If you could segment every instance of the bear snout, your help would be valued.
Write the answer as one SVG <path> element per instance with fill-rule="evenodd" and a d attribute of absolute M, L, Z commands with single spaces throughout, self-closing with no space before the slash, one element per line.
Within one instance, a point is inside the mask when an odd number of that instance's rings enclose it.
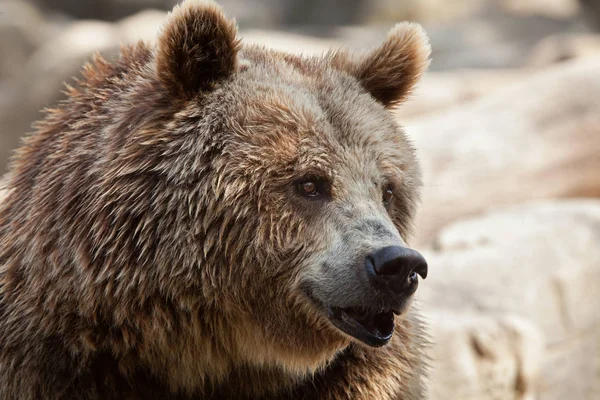
<path fill-rule="evenodd" d="M 387 344 L 391 338 L 395 327 L 395 315 L 401 315 L 408 309 L 412 297 L 418 286 L 418 274 L 424 279 L 428 272 L 428 266 L 426 261 L 420 253 L 412 249 L 397 245 L 378 248 L 371 251 L 365 256 L 359 257 L 361 263 L 350 269 L 355 271 L 351 279 L 339 280 L 330 302 L 320 302 L 327 309 L 327 316 L 334 326 L 343 332 L 370 346 L 377 347 Z"/>
<path fill-rule="evenodd" d="M 399 296 L 403 297 L 407 297 L 411 295 L 415 292 L 418 285 L 418 280 L 417 273 L 425 280 L 428 270 L 427 262 L 421 254 L 415 250 L 400 246 L 389 246 L 381 248 L 370 253 L 365 260 L 365 268 L 370 284 L 376 287 L 379 291 L 388 292 L 393 297 Z"/>

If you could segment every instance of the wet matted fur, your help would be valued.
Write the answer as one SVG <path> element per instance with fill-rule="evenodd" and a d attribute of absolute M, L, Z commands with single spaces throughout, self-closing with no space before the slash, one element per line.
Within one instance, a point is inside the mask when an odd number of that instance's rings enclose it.
<path fill-rule="evenodd" d="M 428 65 L 428 39 L 417 24 L 397 24 L 380 47 L 358 56 L 341 49 L 319 57 L 302 57 L 240 44 L 235 26 L 214 3 L 190 0 L 175 8 L 162 28 L 156 49 L 143 44 L 124 48 L 120 59 L 111 64 L 98 57 L 83 69 L 83 77 L 67 88 L 69 98 L 47 114 L 14 157 L 7 187 L 8 193 L 0 209 L 0 399 L 200 399 L 219 398 L 422 399 L 425 338 L 414 308 L 397 318 L 393 341 L 378 349 L 357 343 L 334 327 L 313 300 L 340 302 L 335 293 L 352 296 L 350 279 L 342 273 L 359 250 L 371 247 L 382 232 L 396 240 L 407 240 L 418 197 L 420 174 L 413 148 L 387 109 L 402 103 Z M 299 179 L 316 177 L 330 183 L 327 200 L 307 200 L 294 191 Z M 388 183 L 394 187 L 394 202 L 386 207 L 381 202 L 381 188 Z"/>

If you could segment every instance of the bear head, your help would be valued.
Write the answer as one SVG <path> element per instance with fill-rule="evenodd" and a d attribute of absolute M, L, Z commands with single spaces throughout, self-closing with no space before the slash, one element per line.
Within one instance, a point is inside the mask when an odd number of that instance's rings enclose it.
<path fill-rule="evenodd" d="M 420 174 L 415 152 L 390 110 L 405 100 L 428 65 L 430 49 L 426 35 L 417 24 L 398 23 L 379 47 L 358 55 L 340 49 L 321 56 L 303 57 L 240 43 L 235 25 L 214 3 L 190 0 L 173 9 L 161 31 L 155 49 L 140 45 L 125 51 L 116 65 L 99 60 L 84 71 L 84 79 L 68 90 L 70 98 L 26 140 L 13 165 L 11 192 L 4 206 L 3 231 L 13 229 L 1 256 L 5 263 L 4 291 L 23 303 L 44 304 L 45 310 L 43 329 L 67 332 L 73 343 L 84 344 L 86 350 L 70 351 L 81 355 L 112 345 L 110 352 L 123 357 L 134 354 L 158 373 L 169 375 L 174 387 L 196 386 L 198 374 L 224 376 L 232 365 L 270 366 L 301 373 L 323 366 L 350 343 L 382 347 L 410 316 L 409 305 L 420 275 L 425 278 L 428 266 L 420 255 L 406 246 L 419 192 Z M 25 271 L 31 284 L 26 291 L 19 289 Z M 32 268 L 32 260 L 44 267 Z"/>
<path fill-rule="evenodd" d="M 169 133 L 192 140 L 185 155 L 172 162 L 180 167 L 167 166 L 170 174 L 195 189 L 187 198 L 201 248 L 196 267 L 203 274 L 201 295 L 218 310 L 238 333 L 233 340 L 245 359 L 261 363 L 280 363 L 288 369 L 319 365 L 353 338 L 374 347 L 386 344 L 394 329 L 394 314 L 404 314 L 416 286 L 417 274 L 426 277 L 427 265 L 419 254 L 405 247 L 418 195 L 420 176 L 414 150 L 389 110 L 403 101 L 427 67 L 430 50 L 427 37 L 417 24 L 403 23 L 394 26 L 381 46 L 357 57 L 346 51 L 335 51 L 321 57 L 304 58 L 255 46 L 241 46 L 234 24 L 213 4 L 189 2 L 173 10 L 160 36 L 156 56 L 156 76 L 182 106 L 181 116 L 174 121 Z M 188 122 L 190 115 L 203 115 L 195 125 Z"/>

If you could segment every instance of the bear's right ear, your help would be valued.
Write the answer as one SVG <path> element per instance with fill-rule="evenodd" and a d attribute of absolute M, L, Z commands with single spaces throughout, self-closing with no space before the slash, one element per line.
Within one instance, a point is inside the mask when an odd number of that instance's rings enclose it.
<path fill-rule="evenodd" d="M 200 91 L 209 90 L 217 83 L 231 75 L 236 69 L 237 52 L 240 46 L 239 41 L 236 37 L 237 31 L 235 21 L 227 19 L 218 5 L 212 1 L 200 0 L 187 0 L 173 9 L 159 35 L 156 56 L 156 72 L 159 79 L 169 90 L 178 95 L 186 97 L 191 97 Z"/>

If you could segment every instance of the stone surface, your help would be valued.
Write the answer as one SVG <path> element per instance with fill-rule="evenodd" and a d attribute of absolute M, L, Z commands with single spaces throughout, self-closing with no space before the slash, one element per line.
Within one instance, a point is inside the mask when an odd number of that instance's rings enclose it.
<path fill-rule="evenodd" d="M 115 55 L 118 50 L 120 37 L 118 31 L 112 24 L 95 21 L 84 21 L 71 24 L 59 33 L 47 40 L 28 58 L 26 63 L 21 66 L 21 73 L 2 88 L 0 99 L 2 106 L 0 110 L 0 128 L 3 132 L 0 136 L 0 159 L 2 163 L 0 170 L 4 171 L 9 155 L 18 144 L 20 137 L 31 130 L 31 124 L 43 116 L 40 112 L 43 108 L 56 105 L 59 100 L 63 98 L 64 83 L 78 75 L 84 62 L 89 59 L 94 52 L 101 52 L 109 57 Z"/>
<path fill-rule="evenodd" d="M 39 6 L 49 11 L 58 12 L 68 15 L 71 17 L 83 19 L 97 19 L 114 21 L 130 15 L 143 9 L 154 8 L 158 8 L 166 10 L 170 9 L 180 1 L 174 0 L 92 0 L 87 1 L 75 0 L 34 0 Z"/>
<path fill-rule="evenodd" d="M 464 106 L 405 122 L 406 129 L 416 145 L 424 169 L 424 187 L 421 211 L 416 223 L 417 233 L 414 243 L 424 243 L 431 239 L 440 228 L 453 221 L 482 211 L 493 205 L 512 204 L 532 199 L 600 195 L 600 180 L 597 175 L 600 170 L 600 108 L 600 58 L 589 58 L 576 63 L 561 64 Z"/>
<path fill-rule="evenodd" d="M 431 364 L 429 383 L 429 399 L 434 400 L 452 400 L 508 399 L 523 400 L 534 399 L 539 389 L 539 375 L 541 371 L 544 351 L 543 334 L 528 320 L 513 315 L 493 316 L 455 311 L 428 309 L 426 315 L 432 331 L 433 345 L 430 352 Z"/>
<path fill-rule="evenodd" d="M 0 55 L 0 81 L 4 79 L 12 79 L 21 71 L 28 57 L 42 44 L 47 27 L 46 22 L 42 14 L 33 6 L 24 0 L 0 0 Z"/>
<path fill-rule="evenodd" d="M 600 31 L 600 0 L 579 0 L 583 9 L 583 14 L 587 22 L 596 32 Z"/>
<path fill-rule="evenodd" d="M 401 1 L 391 0 L 376 0 L 370 2 L 366 9 L 367 21 L 374 22 L 383 22 L 405 20 L 448 22 L 460 18 L 465 18 L 478 12 L 489 1 L 483 0 L 457 0 L 450 2 L 443 0 L 405 0 Z"/>
<path fill-rule="evenodd" d="M 527 63 L 531 67 L 541 67 L 556 63 L 579 58 L 590 57 L 594 57 L 600 54 L 600 34 L 584 34 L 566 33 L 548 36 L 535 46 Z"/>
<path fill-rule="evenodd" d="M 148 43 L 155 43 L 160 26 L 164 23 L 167 13 L 163 11 L 152 9 L 148 9 L 137 13 L 123 19 L 116 24 L 117 34 L 121 43 L 129 44 L 141 41 Z"/>
<path fill-rule="evenodd" d="M 481 97 L 489 95 L 502 88 L 515 82 L 529 78 L 535 71 L 524 69 L 504 70 L 480 70 L 462 69 L 454 71 L 426 73 L 421 82 L 417 86 L 410 98 L 395 111 L 399 121 L 403 122 L 410 118 L 419 117 L 451 108 L 460 107 Z"/>
<path fill-rule="evenodd" d="M 497 12 L 501 11 L 509 15 L 528 16 L 542 16 L 559 19 L 571 18 L 576 16 L 580 9 L 579 0 L 458 0 L 449 2 L 444 0 L 404 0 L 400 2 L 393 0 L 375 0 L 368 3 L 366 8 L 367 21 L 381 22 L 386 21 L 395 21 L 403 19 L 410 19 L 427 22 L 446 23 L 467 18 L 471 16 L 482 14 L 487 10 L 492 9 Z"/>
<path fill-rule="evenodd" d="M 436 353 L 453 347 L 455 338 L 469 334 L 475 327 L 490 331 L 489 320 L 501 325 L 506 315 L 515 316 L 527 322 L 517 336 L 529 338 L 529 344 L 497 352 L 507 357 L 517 353 L 516 359 L 529 360 L 528 379 L 515 380 L 538 391 L 541 399 L 590 399 L 600 384 L 600 316 L 597 309 L 600 295 L 600 200 L 579 200 L 547 201 L 512 206 L 449 225 L 438 234 L 430 250 L 422 251 L 430 266 L 430 275 L 418 291 L 418 302 L 427 316 L 431 316 Z M 457 347 L 455 355 L 445 354 L 434 365 L 436 376 L 452 373 L 448 386 L 482 394 L 478 379 L 467 380 L 465 376 L 482 375 L 484 369 L 473 366 L 474 361 L 462 365 L 456 362 L 466 356 Z M 515 368 L 495 365 L 490 373 L 500 375 L 488 381 L 517 376 Z M 513 398 L 496 395 L 507 387 L 506 380 L 491 394 L 474 398 Z M 469 350 L 469 360 L 476 353 L 486 354 L 486 350 L 477 351 L 476 339 Z M 433 385 L 437 391 L 444 392 L 444 380 L 437 380 Z M 532 343 L 545 343 L 540 355 Z M 495 363 L 507 361 L 499 356 Z M 534 348 L 534 354 L 526 353 Z"/>
<path fill-rule="evenodd" d="M 505 11 L 511 14 L 526 15 L 541 15 L 556 18 L 565 18 L 574 17 L 580 10 L 580 5 L 578 0 L 495 0 L 494 2 L 500 6 Z"/>
<path fill-rule="evenodd" d="M 334 40 L 316 38 L 292 33 L 282 32 L 276 32 L 253 29 L 242 31 L 241 36 L 245 43 L 249 43 L 263 45 L 273 49 L 292 53 L 309 55 L 314 54 L 320 54 L 328 51 L 336 47 L 341 47 L 342 45 Z"/>
<path fill-rule="evenodd" d="M 486 13 L 452 24 L 431 24 L 425 23 L 425 27 L 431 39 L 433 51 L 432 56 L 433 60 L 431 66 L 433 70 L 447 70 L 467 67 L 472 68 L 499 69 L 518 68 L 523 66 L 529 59 L 531 52 L 540 41 L 551 35 L 569 32 L 576 33 L 584 33 L 589 30 L 576 18 L 560 19 L 535 15 L 521 15 L 509 14 L 490 10 Z"/>

